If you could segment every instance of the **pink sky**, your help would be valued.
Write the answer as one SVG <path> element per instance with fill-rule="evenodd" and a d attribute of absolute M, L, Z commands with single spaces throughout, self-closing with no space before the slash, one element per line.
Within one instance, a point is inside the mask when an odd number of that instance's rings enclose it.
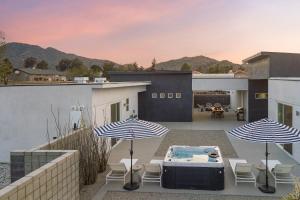
<path fill-rule="evenodd" d="M 6 33 L 8 41 L 36 44 L 45 47 L 51 46 L 60 50 L 88 57 L 112 60 L 121 64 L 135 62 L 148 68 L 154 56 L 158 62 L 181 57 L 203 55 L 221 60 L 226 59 L 239 63 L 245 58 L 260 51 L 300 52 L 300 0 L 285 1 L 281 0 L 217 0 L 213 1 L 209 0 L 126 0 L 84 0 L 1 0 L 0 13 L 0 29 Z"/>

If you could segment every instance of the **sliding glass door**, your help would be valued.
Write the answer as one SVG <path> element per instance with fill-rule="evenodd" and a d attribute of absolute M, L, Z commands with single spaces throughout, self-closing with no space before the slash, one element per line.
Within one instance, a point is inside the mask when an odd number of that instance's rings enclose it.
<path fill-rule="evenodd" d="M 120 103 L 114 103 L 116 104 L 111 104 L 111 122 L 115 122 L 120 121 Z M 112 138 L 111 141 L 111 146 L 115 145 L 117 141 L 117 139 L 116 138 Z"/>
<path fill-rule="evenodd" d="M 278 103 L 278 122 L 279 122 L 286 125 L 291 127 L 293 124 L 293 110 L 292 106 L 286 105 L 284 104 Z M 292 144 L 284 144 L 283 146 L 285 150 L 291 154 L 293 154 L 292 148 Z"/>

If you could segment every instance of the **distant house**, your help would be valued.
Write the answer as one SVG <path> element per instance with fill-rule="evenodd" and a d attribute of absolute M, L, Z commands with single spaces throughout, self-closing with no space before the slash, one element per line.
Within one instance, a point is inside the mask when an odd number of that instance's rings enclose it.
<path fill-rule="evenodd" d="M 246 71 L 242 70 L 238 69 L 240 70 L 235 71 L 234 73 L 234 77 L 237 78 L 248 78 L 248 75 Z"/>
<path fill-rule="evenodd" d="M 39 69 L 21 68 L 17 68 L 19 69 L 14 69 L 14 72 L 11 78 L 12 79 L 15 81 L 47 81 L 52 82 L 59 81 L 59 82 L 67 80 L 66 75 L 65 73 L 56 71 L 57 70 L 43 70 Z"/>

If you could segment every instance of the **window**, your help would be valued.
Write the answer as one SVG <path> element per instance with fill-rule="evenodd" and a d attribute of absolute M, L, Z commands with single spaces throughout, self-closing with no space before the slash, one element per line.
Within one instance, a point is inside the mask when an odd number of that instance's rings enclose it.
<path fill-rule="evenodd" d="M 182 96 L 182 94 L 180 93 L 176 93 L 176 98 L 181 98 Z"/>
<path fill-rule="evenodd" d="M 152 93 L 152 98 L 157 98 L 157 93 Z"/>
<path fill-rule="evenodd" d="M 129 111 L 129 98 L 126 98 L 126 111 Z"/>
<path fill-rule="evenodd" d="M 160 93 L 160 98 L 165 98 L 165 93 Z"/>
<path fill-rule="evenodd" d="M 255 99 L 268 99 L 268 93 L 255 93 Z"/>
<path fill-rule="evenodd" d="M 173 93 L 168 93 L 168 98 L 173 98 Z"/>

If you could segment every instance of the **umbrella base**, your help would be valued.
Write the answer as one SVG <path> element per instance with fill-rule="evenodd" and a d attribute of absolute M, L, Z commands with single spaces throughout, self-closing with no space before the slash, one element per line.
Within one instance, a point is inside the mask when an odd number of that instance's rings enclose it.
<path fill-rule="evenodd" d="M 137 182 L 133 182 L 132 184 L 130 182 L 126 183 L 123 187 L 124 189 L 130 191 L 135 190 L 139 188 L 139 184 Z"/>
<path fill-rule="evenodd" d="M 269 186 L 267 187 L 266 185 L 262 185 L 258 187 L 261 192 L 266 193 L 275 193 L 275 188 L 271 186 Z"/>

